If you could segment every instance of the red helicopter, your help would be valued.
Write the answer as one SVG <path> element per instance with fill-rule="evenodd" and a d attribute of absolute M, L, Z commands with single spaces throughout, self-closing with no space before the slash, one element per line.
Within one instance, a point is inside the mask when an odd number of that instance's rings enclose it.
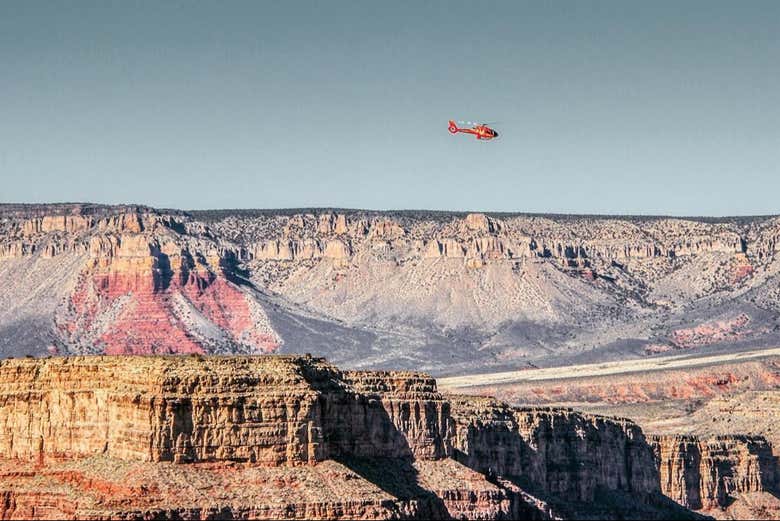
<path fill-rule="evenodd" d="M 493 139 L 499 136 L 499 133 L 485 124 L 470 122 L 460 122 L 474 127 L 470 128 L 464 128 L 458 127 L 454 120 L 450 120 L 448 129 L 452 134 L 461 133 L 474 134 L 478 140 L 488 140 Z"/>

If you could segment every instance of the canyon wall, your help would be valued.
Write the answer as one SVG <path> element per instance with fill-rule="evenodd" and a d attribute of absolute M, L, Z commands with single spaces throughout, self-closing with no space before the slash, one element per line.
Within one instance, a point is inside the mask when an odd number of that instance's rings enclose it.
<path fill-rule="evenodd" d="M 461 259 L 467 266 L 478 267 L 490 262 L 527 258 L 554 259 L 560 267 L 611 269 L 616 262 L 623 268 L 667 270 L 674 266 L 642 266 L 641 262 L 656 258 L 664 261 L 706 254 L 733 254 L 742 267 L 751 265 L 745 254 L 764 260 L 778 252 L 780 221 L 769 220 L 741 225 L 729 222 L 712 223 L 670 218 L 637 219 L 540 216 L 511 216 L 501 219 L 480 214 L 425 215 L 387 214 L 368 212 L 337 213 L 318 211 L 287 215 L 261 211 L 249 217 L 227 213 L 220 219 L 207 219 L 208 212 L 163 211 L 144 207 L 80 205 L 34 205 L 27 208 L 0 208 L 0 259 L 38 254 L 50 257 L 70 252 L 112 257 L 125 236 L 141 235 L 162 238 L 169 244 L 186 243 L 196 251 L 171 251 L 174 256 L 191 254 L 216 266 L 223 260 L 298 262 L 327 259 L 340 262 L 371 252 L 381 255 L 390 251 L 407 259 Z"/>
<path fill-rule="evenodd" d="M 544 494 L 569 498 L 576 501 L 593 502 L 600 489 L 644 495 L 660 492 L 659 481 L 652 453 L 640 428 L 631 421 L 578 413 L 565 409 L 533 408 L 512 408 L 491 398 L 452 396 L 453 414 L 456 426 L 454 445 L 456 459 L 482 472 L 519 478 Z"/>
<path fill-rule="evenodd" d="M 1 416 L 0 427 L 0 452 L 7 457 L 45 462 L 48 458 L 85 457 L 96 454 L 127 460 L 148 461 L 208 461 L 219 460 L 254 461 L 265 464 L 299 464 L 323 458 L 317 451 L 315 393 L 297 372 L 295 359 L 214 359 L 205 374 L 199 358 L 166 359 L 160 358 L 84 357 L 80 358 L 53 358 L 44 362 L 32 360 L 10 360 L 1 362 L 0 373 Z"/>
<path fill-rule="evenodd" d="M 440 459 L 451 453 L 449 406 L 437 391 L 433 378 L 413 373 L 353 373 L 348 377 L 322 359 L 291 356 L 239 358 L 209 358 L 193 356 L 180 358 L 84 357 L 2 361 L 0 367 L 0 453 L 7 457 L 40 461 L 65 455 L 84 457 L 98 453 L 127 460 L 190 462 L 225 461 L 248 462 L 266 465 L 302 465 L 338 456 Z"/>
<path fill-rule="evenodd" d="M 40 254 L 49 257 L 73 252 L 108 258 L 116 256 L 123 240 L 138 235 L 163 239 L 163 243 L 171 245 L 171 255 L 207 259 L 209 265 L 218 266 L 221 260 L 295 262 L 326 260 L 343 263 L 370 251 L 375 254 L 390 251 L 411 259 L 460 259 L 467 267 L 476 268 L 490 262 L 529 258 L 549 259 L 566 268 L 597 268 L 606 270 L 614 262 L 623 264 L 656 258 L 668 260 L 710 253 L 743 255 L 749 246 L 744 231 L 733 227 L 670 219 L 634 224 L 614 220 L 585 218 L 570 222 L 541 217 L 513 217 L 503 220 L 480 214 L 470 214 L 444 221 L 356 212 L 352 215 L 329 213 L 230 219 L 207 225 L 182 212 L 165 212 L 143 207 L 53 208 L 43 206 L 37 211 L 30 211 L 24 219 L 25 211 L 1 212 L 0 259 Z M 757 234 L 755 248 L 764 257 L 775 251 L 777 230 L 770 228 Z M 175 251 L 183 241 L 201 251 Z"/>
<path fill-rule="evenodd" d="M 772 447 L 763 437 L 743 435 L 702 437 L 690 435 L 650 435 L 650 441 L 660 473 L 661 485 L 664 494 L 685 506 L 696 510 L 728 507 L 735 494 L 746 494 L 758 492 L 778 492 L 777 461 L 772 452 Z"/>
<path fill-rule="evenodd" d="M 558 515 L 599 514 L 608 517 L 663 517 L 672 512 L 689 517 L 693 514 L 663 502 L 651 450 L 638 427 L 628 421 L 578 414 L 568 410 L 516 409 L 479 398 L 441 396 L 430 376 L 411 372 L 343 372 L 319 358 L 303 356 L 211 357 L 195 355 L 175 357 L 94 356 L 0 361 L 0 516 L 145 518 L 155 515 L 201 518 L 218 512 L 241 517 L 388 517 L 545 518 Z M 621 495 L 619 505 L 603 501 L 604 493 Z M 214 491 L 204 497 L 202 487 Z"/>
<path fill-rule="evenodd" d="M 190 353 L 219 354 L 302 353 L 325 355 L 351 369 L 391 368 L 456 373 L 560 363 L 562 355 L 603 361 L 685 350 L 698 351 L 715 346 L 777 343 L 779 265 L 776 261 L 780 219 L 752 218 L 724 220 L 463 213 L 340 211 L 323 210 L 186 212 L 134 206 L 81 205 L 0 205 L 0 355 L 157 354 Z"/>

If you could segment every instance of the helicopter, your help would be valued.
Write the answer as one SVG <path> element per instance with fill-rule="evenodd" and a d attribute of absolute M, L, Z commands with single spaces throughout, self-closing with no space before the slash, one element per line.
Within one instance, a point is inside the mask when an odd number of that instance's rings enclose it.
<path fill-rule="evenodd" d="M 495 130 L 482 123 L 466 122 L 460 122 L 469 125 L 473 125 L 472 128 L 468 128 L 458 127 L 455 121 L 450 120 L 448 129 L 451 134 L 464 133 L 475 135 L 477 140 L 488 140 L 493 139 L 499 136 L 499 133 Z"/>

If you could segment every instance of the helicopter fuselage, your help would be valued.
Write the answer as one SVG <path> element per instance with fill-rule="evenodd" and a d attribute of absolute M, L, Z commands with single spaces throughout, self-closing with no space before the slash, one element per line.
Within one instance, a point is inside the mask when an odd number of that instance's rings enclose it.
<path fill-rule="evenodd" d="M 476 139 L 485 140 L 489 140 L 498 137 L 498 132 L 486 125 L 479 125 L 469 128 L 461 128 L 456 125 L 454 121 L 450 120 L 448 129 L 452 134 L 461 133 L 465 133 L 475 135 Z"/>

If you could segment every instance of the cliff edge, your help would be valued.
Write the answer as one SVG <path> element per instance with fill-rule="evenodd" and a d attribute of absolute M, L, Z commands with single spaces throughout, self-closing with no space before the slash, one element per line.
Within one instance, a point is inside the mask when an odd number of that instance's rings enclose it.
<path fill-rule="evenodd" d="M 441 395 L 433 378 L 416 372 L 343 372 L 322 359 L 305 356 L 190 356 L 182 357 L 98 356 L 3 360 L 0 369 L 0 518 L 177 518 L 462 518 L 466 519 L 635 518 L 694 518 L 698 516 L 663 496 L 651 446 L 633 422 L 551 409 L 516 409 L 480 398 Z"/>

